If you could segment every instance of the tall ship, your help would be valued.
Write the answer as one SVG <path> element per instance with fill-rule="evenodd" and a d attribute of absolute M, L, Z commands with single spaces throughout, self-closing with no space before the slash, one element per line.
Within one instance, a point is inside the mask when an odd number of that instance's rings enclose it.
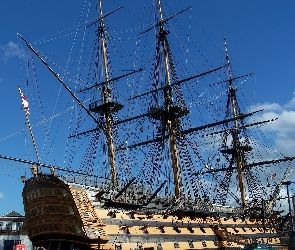
<path fill-rule="evenodd" d="M 124 6 L 109 6 L 106 11 L 101 0 L 96 3 L 92 0 L 84 4 L 80 22 L 71 30 L 31 43 L 24 36 L 18 35 L 29 57 L 25 63 L 27 69 L 26 82 L 19 89 L 26 118 L 26 130 L 32 141 L 32 160 L 11 159 L 20 161 L 30 165 L 32 176 L 22 178 L 24 183 L 23 198 L 28 234 L 34 246 L 49 249 L 175 249 L 236 248 L 252 242 L 266 242 L 273 245 L 281 244 L 292 226 L 290 214 L 284 215 L 280 207 L 279 194 L 292 172 L 293 156 L 285 156 L 273 150 L 262 133 L 263 127 L 275 122 L 276 118 L 262 119 L 260 114 L 264 111 L 242 107 L 240 99 L 247 97 L 242 89 L 253 73 L 234 76 L 226 40 L 219 42 L 224 44 L 223 61 L 218 65 L 210 64 L 196 46 L 193 52 L 187 46 L 194 45 L 183 29 L 181 21 L 190 11 L 189 7 L 169 15 L 161 0 L 153 2 L 153 18 L 145 25 L 133 19 L 136 28 L 109 27 L 108 21 L 119 16 Z M 66 41 L 71 41 L 68 57 L 64 57 Z M 42 120 L 38 124 L 31 119 L 38 113 Z M 45 75 L 50 85 L 44 85 L 40 79 Z M 50 43 L 49 50 L 41 50 Z M 119 25 L 127 24 L 123 18 Z M 177 27 L 182 33 L 178 36 Z M 125 12 L 132 16 L 131 10 Z M 82 22 L 82 16 L 88 18 Z M 115 28 L 121 31 L 111 32 Z"/>

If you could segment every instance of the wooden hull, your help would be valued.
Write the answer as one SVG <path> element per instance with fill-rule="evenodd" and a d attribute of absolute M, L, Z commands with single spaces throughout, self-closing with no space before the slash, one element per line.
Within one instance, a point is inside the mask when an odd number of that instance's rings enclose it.
<path fill-rule="evenodd" d="M 268 226 L 264 229 L 260 220 L 232 218 L 230 214 L 221 213 L 217 218 L 214 213 L 191 212 L 187 214 L 172 212 L 165 216 L 159 212 L 148 213 L 138 210 L 111 208 L 106 209 L 104 201 L 95 200 L 95 191 L 90 192 L 81 185 L 67 183 L 53 175 L 39 175 L 26 181 L 23 193 L 24 204 L 26 215 L 28 235 L 34 246 L 42 246 L 48 249 L 98 249 L 98 245 L 103 249 L 175 249 L 197 249 L 231 247 L 240 247 L 250 242 L 263 241 L 273 244 L 280 244 L 280 240 L 276 231 Z"/>
<path fill-rule="evenodd" d="M 53 175 L 45 175 L 41 174 L 26 181 L 23 191 L 23 197 L 25 213 L 27 224 L 28 235 L 33 245 L 49 247 L 57 244 L 62 245 L 77 246 L 81 249 L 90 249 L 90 245 L 97 245 L 99 235 L 101 243 L 107 242 L 109 239 L 103 230 L 104 224 L 98 217 L 84 190 L 78 190 L 65 183 L 60 179 Z"/>

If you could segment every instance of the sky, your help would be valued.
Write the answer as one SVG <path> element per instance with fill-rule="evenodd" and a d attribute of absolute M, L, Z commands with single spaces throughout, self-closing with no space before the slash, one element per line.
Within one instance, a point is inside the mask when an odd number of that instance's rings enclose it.
<path fill-rule="evenodd" d="M 248 90 L 251 97 L 251 105 L 257 108 L 261 107 L 265 108 L 265 116 L 280 118 L 269 129 L 272 133 L 276 146 L 288 156 L 295 156 L 295 136 L 294 132 L 295 122 L 295 82 L 294 78 L 295 62 L 295 2 L 290 0 L 281 1 L 277 0 L 262 0 L 258 1 L 252 0 L 244 1 L 226 0 L 222 1 L 216 0 L 201 1 L 189 0 L 176 0 L 169 6 L 171 12 L 174 13 L 190 6 L 193 8 L 185 15 L 190 21 L 191 39 L 205 39 L 199 41 L 204 51 L 203 55 L 213 62 L 216 55 L 220 61 L 223 45 L 223 39 L 226 38 L 230 55 L 234 64 L 233 71 L 238 74 L 247 74 L 255 71 L 254 82 Z M 21 42 L 17 35 L 18 32 L 29 41 L 36 41 L 70 28 L 76 25 L 85 2 L 81 0 L 71 1 L 45 0 L 41 1 L 33 0 L 29 2 L 18 0 L 1 0 L 0 5 L 0 14 L 1 18 L 0 27 L 0 92 L 2 105 L 0 105 L 1 118 L 0 141 L 0 155 L 21 158 L 25 151 L 26 142 L 24 136 L 10 136 L 24 128 L 24 118 L 17 86 L 24 86 L 25 78 L 24 66 L 20 62 L 24 52 L 20 50 Z M 0 215 L 7 213 L 12 210 L 24 213 L 21 195 L 23 184 L 20 179 L 20 175 L 29 175 L 29 169 L 20 164 L 5 160 L 0 160 Z M 123 4 L 125 14 L 128 18 L 121 20 L 112 19 L 111 27 L 120 30 L 120 26 L 135 26 L 140 19 L 144 4 L 149 4 L 152 0 L 138 1 L 135 5 L 133 0 L 113 0 L 108 2 L 106 8 L 108 12 Z"/>

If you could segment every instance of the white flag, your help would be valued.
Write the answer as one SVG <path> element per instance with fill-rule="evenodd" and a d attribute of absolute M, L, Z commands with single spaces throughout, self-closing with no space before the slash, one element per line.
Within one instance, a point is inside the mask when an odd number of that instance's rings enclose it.
<path fill-rule="evenodd" d="M 23 109 L 28 113 L 29 113 L 29 104 L 26 98 L 20 89 L 20 94 L 21 96 Z"/>

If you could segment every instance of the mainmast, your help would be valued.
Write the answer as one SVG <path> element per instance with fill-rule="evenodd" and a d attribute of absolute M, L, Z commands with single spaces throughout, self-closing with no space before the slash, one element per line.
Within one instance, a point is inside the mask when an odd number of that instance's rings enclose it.
<path fill-rule="evenodd" d="M 158 36 L 161 47 L 162 45 L 166 79 L 166 87 L 164 90 L 164 108 L 161 113 L 161 116 L 166 124 L 167 125 L 169 141 L 169 146 L 172 165 L 174 181 L 175 191 L 175 198 L 179 198 L 181 194 L 180 191 L 179 165 L 178 151 L 176 141 L 176 130 L 178 122 L 178 118 L 175 113 L 177 108 L 174 106 L 172 93 L 170 72 L 169 65 L 168 45 L 167 36 L 168 32 L 164 28 L 164 23 L 161 6 L 160 0 L 158 0 L 158 5 L 160 18 L 159 25 L 159 32 Z"/>

